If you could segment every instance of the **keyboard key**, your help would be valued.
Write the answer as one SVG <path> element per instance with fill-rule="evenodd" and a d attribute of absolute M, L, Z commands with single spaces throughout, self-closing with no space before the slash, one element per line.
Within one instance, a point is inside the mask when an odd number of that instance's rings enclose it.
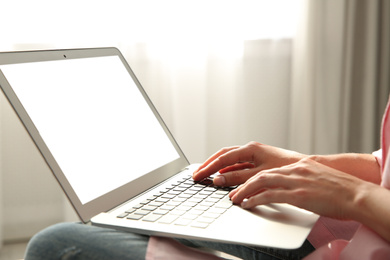
<path fill-rule="evenodd" d="M 173 191 L 177 191 L 182 192 L 186 190 L 187 190 L 187 188 L 181 187 L 175 187 L 173 190 Z"/>
<path fill-rule="evenodd" d="M 207 187 L 203 189 L 203 191 L 214 192 L 218 189 L 215 187 Z"/>
<path fill-rule="evenodd" d="M 127 213 L 132 213 L 136 211 L 136 209 L 135 208 L 131 208 L 131 209 L 124 211 Z"/>
<path fill-rule="evenodd" d="M 193 220 L 187 219 L 179 219 L 173 224 L 181 226 L 185 226 L 189 225 L 192 221 Z"/>
<path fill-rule="evenodd" d="M 202 190 L 201 191 L 200 190 L 198 194 L 201 195 L 207 195 L 208 196 L 212 194 L 213 192 L 212 191 Z"/>
<path fill-rule="evenodd" d="M 171 199 L 175 197 L 177 195 L 169 194 L 164 194 L 160 197 L 162 198 Z"/>
<path fill-rule="evenodd" d="M 145 210 L 140 209 L 136 211 L 132 214 L 141 215 L 147 215 L 151 212 L 147 210 Z"/>
<path fill-rule="evenodd" d="M 153 211 L 153 214 L 164 215 L 165 215 L 169 212 L 171 211 L 160 209 L 155 209 L 157 210 Z"/>
<path fill-rule="evenodd" d="M 201 199 L 202 199 L 202 200 L 207 198 L 209 194 L 198 194 L 200 193 L 196 194 L 191 198 Z"/>
<path fill-rule="evenodd" d="M 207 197 L 209 198 L 207 198 L 203 201 L 208 202 L 215 203 L 219 201 L 221 199 L 215 198 Z"/>
<path fill-rule="evenodd" d="M 189 198 L 193 196 L 190 194 L 181 194 L 177 196 L 180 198 Z"/>
<path fill-rule="evenodd" d="M 182 192 L 178 191 L 171 190 L 169 191 L 165 194 L 174 195 L 175 195 L 175 196 L 181 193 Z"/>
<path fill-rule="evenodd" d="M 181 216 L 185 214 L 187 211 L 179 210 L 180 209 L 175 209 L 171 211 L 170 214 L 173 215 Z"/>
<path fill-rule="evenodd" d="M 200 222 L 210 224 L 213 222 L 214 222 L 215 218 L 211 218 L 205 217 L 203 215 L 195 220 L 197 221 L 195 222 Z"/>
<path fill-rule="evenodd" d="M 213 206 L 215 203 L 210 202 L 206 202 L 204 201 L 199 204 L 200 206 L 209 207 Z"/>
<path fill-rule="evenodd" d="M 164 203 L 162 202 L 155 201 L 151 202 L 148 204 L 149 206 L 158 207 L 162 206 Z"/>
<path fill-rule="evenodd" d="M 204 211 L 203 210 L 193 209 L 195 208 L 192 209 L 187 213 L 195 215 L 200 215 L 204 213 Z"/>
<path fill-rule="evenodd" d="M 170 224 L 174 222 L 179 216 L 175 215 L 166 215 L 164 216 L 158 220 L 159 223 Z"/>
<path fill-rule="evenodd" d="M 203 228 L 203 229 L 208 227 L 209 225 L 209 223 L 199 222 L 196 221 L 192 223 L 191 226 L 192 227 L 199 228 Z"/>
<path fill-rule="evenodd" d="M 199 204 L 200 205 L 195 206 L 194 209 L 201 210 L 201 211 L 205 211 L 209 209 L 209 207 L 205 206 L 203 206 Z"/>
<path fill-rule="evenodd" d="M 149 203 L 151 200 L 145 200 L 141 202 L 139 203 L 143 205 L 144 205 Z"/>
<path fill-rule="evenodd" d="M 199 215 L 195 215 L 190 213 L 191 212 L 188 212 L 182 216 L 183 217 L 181 218 L 194 220 L 199 217 Z"/>
<path fill-rule="evenodd" d="M 136 220 L 138 220 L 142 218 L 144 216 L 142 215 L 131 214 L 127 216 L 127 219 Z"/>
<path fill-rule="evenodd" d="M 219 208 L 211 207 L 207 212 L 211 213 L 222 214 L 225 212 L 226 212 L 227 209 L 223 208 Z"/>
<path fill-rule="evenodd" d="M 199 191 L 203 189 L 204 187 L 205 186 L 198 187 L 200 186 L 194 186 L 196 185 L 193 186 L 189 188 L 188 189 L 188 190 L 195 191 Z"/>
<path fill-rule="evenodd" d="M 164 205 L 159 208 L 161 209 L 166 210 L 170 210 L 169 211 L 175 208 L 175 206 L 165 205 Z"/>
<path fill-rule="evenodd" d="M 142 210 L 151 211 L 153 211 L 157 209 L 157 207 L 155 206 L 145 205 L 147 206 L 142 207 Z"/>
<path fill-rule="evenodd" d="M 218 208 L 228 209 L 229 208 L 233 205 L 232 204 L 231 202 L 217 202 L 219 203 L 215 204 L 215 207 Z"/>
<path fill-rule="evenodd" d="M 193 207 L 199 204 L 195 202 L 186 201 L 182 203 L 181 206 L 189 207 Z"/>
<path fill-rule="evenodd" d="M 183 192 L 185 194 L 189 194 L 193 195 L 199 192 L 196 190 L 191 190 L 191 188 Z"/>
<path fill-rule="evenodd" d="M 172 201 L 179 202 L 183 202 L 187 200 L 189 198 L 184 198 L 176 197 L 172 199 Z"/>
<path fill-rule="evenodd" d="M 188 199 L 188 203 L 189 202 L 199 203 L 203 201 L 204 200 L 200 198 L 196 198 L 192 197 Z"/>
<path fill-rule="evenodd" d="M 202 214 L 202 217 L 207 218 L 214 219 L 218 218 L 221 214 L 209 212 L 204 212 L 206 213 Z"/>
<path fill-rule="evenodd" d="M 214 184 L 213 183 L 213 180 L 209 179 L 205 179 L 199 182 L 199 183 L 207 186 L 210 185 Z"/>
<path fill-rule="evenodd" d="M 185 188 L 187 189 L 193 186 L 191 185 L 193 184 L 184 183 L 182 183 L 182 185 L 181 183 L 179 187 L 181 188 Z"/>
<path fill-rule="evenodd" d="M 225 195 L 229 194 L 229 191 L 225 190 L 218 190 L 214 193 L 220 195 Z"/>
<path fill-rule="evenodd" d="M 124 218 L 128 216 L 130 214 L 126 212 L 123 213 L 117 216 L 117 218 Z"/>
<path fill-rule="evenodd" d="M 167 198 L 163 198 L 159 197 L 161 198 L 155 198 L 157 199 L 153 202 L 158 202 L 165 203 L 169 201 L 169 199 Z"/>
<path fill-rule="evenodd" d="M 142 219 L 142 221 L 153 222 L 154 222 L 161 218 L 163 216 L 155 214 L 151 214 L 147 216 Z"/>
<path fill-rule="evenodd" d="M 164 205 L 171 206 L 175 206 L 175 207 L 181 204 L 183 202 L 177 201 L 175 201 L 171 200 L 173 201 L 169 201 Z"/>
<path fill-rule="evenodd" d="M 140 203 L 138 204 L 133 206 L 133 208 L 138 209 L 144 206 L 145 205 Z"/>
<path fill-rule="evenodd" d="M 221 199 L 226 195 L 217 194 L 215 193 L 213 194 L 212 195 L 211 193 L 210 198 Z"/>
<path fill-rule="evenodd" d="M 183 205 L 179 205 L 179 206 L 175 208 L 182 211 L 188 211 L 192 209 L 192 207 L 187 206 Z"/>

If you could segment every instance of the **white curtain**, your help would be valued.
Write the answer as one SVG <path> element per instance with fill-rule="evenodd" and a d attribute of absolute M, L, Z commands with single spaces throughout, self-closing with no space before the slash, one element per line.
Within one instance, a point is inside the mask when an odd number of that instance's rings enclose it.
<path fill-rule="evenodd" d="M 388 97 L 390 88 L 389 84 L 389 45 L 390 6 L 388 1 L 372 0 L 374 1 L 332 0 L 313 1 L 307 0 L 304 6 L 306 15 L 302 15 L 298 32 L 294 40 L 292 88 L 289 139 L 289 148 L 307 153 L 366 152 L 370 152 L 379 148 L 379 144 L 381 117 Z"/>
<path fill-rule="evenodd" d="M 251 140 L 257 140 L 279 146 L 287 146 L 287 133 L 291 53 L 292 43 L 291 39 L 276 40 L 262 39 L 258 40 L 244 41 L 239 45 L 231 47 L 231 51 L 236 53 L 218 53 L 211 51 L 203 53 L 194 60 L 190 59 L 192 51 L 191 47 L 180 53 L 182 58 L 172 63 L 168 60 L 163 60 L 159 57 L 150 57 L 147 45 L 128 46 L 121 48 L 143 85 L 191 162 L 200 162 L 221 147 L 245 143 Z"/>
<path fill-rule="evenodd" d="M 376 145 L 377 127 L 376 122 L 385 102 L 375 102 L 376 98 L 388 95 L 388 62 L 381 65 L 381 88 L 372 86 L 374 69 L 370 64 L 375 63 L 379 46 L 388 51 L 388 32 L 385 37 L 384 21 L 368 22 L 380 10 L 379 3 L 389 6 L 386 1 L 365 1 L 362 7 L 354 1 L 343 0 L 253 1 L 198 1 L 189 6 L 179 1 L 158 1 L 151 5 L 151 1 L 144 1 L 138 6 L 135 1 L 124 2 L 110 1 L 104 13 L 98 12 L 97 5 L 103 9 L 105 1 L 79 1 L 77 6 L 66 4 L 61 6 L 66 11 L 58 15 L 54 12 L 62 1 L 46 1 L 44 17 L 34 24 L 31 10 L 37 10 L 35 1 L 28 1 L 23 5 L 14 0 L 10 2 L 13 11 L 21 9 L 23 21 L 13 26 L 3 26 L 18 22 L 10 17 L 0 23 L 9 38 L 0 45 L 0 51 L 54 48 L 115 46 L 120 49 L 191 162 L 200 162 L 221 147 L 246 143 L 252 140 L 309 153 L 331 153 L 358 149 L 370 152 Z M 48 225 L 65 219 L 73 220 L 74 216 L 58 187 L 11 110 L 3 98 L 0 122 L 1 144 L 0 176 L 3 205 L 0 209 L 3 216 L 3 239 L 22 239 Z M 267 8 L 249 8 L 256 3 L 271 3 L 269 21 L 253 19 L 266 16 Z M 362 61 L 356 61 L 356 53 L 361 53 L 362 47 L 354 44 L 358 36 L 367 41 L 363 48 Z M 374 35 L 360 36 L 361 23 L 365 25 L 365 34 L 369 34 L 381 27 L 380 40 Z M 298 16 L 300 19 L 298 30 L 286 32 L 287 23 L 294 24 Z M 174 2 L 176 11 L 167 16 L 168 7 L 161 3 Z M 27 209 L 35 209 L 27 218 L 16 214 Z M 355 132 L 354 126 L 364 126 L 363 132 Z M 368 113 L 360 117 L 359 105 Z M 364 11 L 364 23 L 356 8 Z M 364 76 L 364 84 L 357 79 L 355 75 Z M 350 131 L 359 134 L 355 139 L 350 137 Z M 359 98 L 353 98 L 359 84 Z M 302 13 L 297 16 L 294 6 Z M 363 118 L 357 124 L 354 118 Z M 139 28 L 146 24 L 144 31 Z M 384 94 L 378 95 L 379 88 Z M 245 24 L 238 23 L 241 18 Z M 175 28 L 168 31 L 165 27 Z"/>

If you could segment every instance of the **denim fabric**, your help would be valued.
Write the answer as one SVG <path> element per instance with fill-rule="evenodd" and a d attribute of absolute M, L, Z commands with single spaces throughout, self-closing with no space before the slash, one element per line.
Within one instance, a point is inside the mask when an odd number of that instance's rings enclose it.
<path fill-rule="evenodd" d="M 83 259 L 95 259 L 99 260 L 108 259 L 145 259 L 149 237 L 127 232 L 75 223 L 61 223 L 48 228 L 35 235 L 30 241 L 26 251 L 25 260 L 48 259 L 78 260 Z M 315 249 L 306 241 L 302 247 L 296 250 L 280 250 L 268 248 L 252 247 L 230 244 L 179 239 L 178 240 L 184 244 L 193 247 L 200 247 L 212 249 L 224 252 L 245 259 L 301 259 Z"/>
<path fill-rule="evenodd" d="M 25 260 L 40 260 L 45 259 L 49 260 L 53 259 L 70 260 L 93 259 L 99 260 L 128 259 L 140 260 L 145 258 L 149 237 L 121 231 L 75 223 L 61 223 L 48 228 L 35 235 L 30 241 L 26 250 Z"/>

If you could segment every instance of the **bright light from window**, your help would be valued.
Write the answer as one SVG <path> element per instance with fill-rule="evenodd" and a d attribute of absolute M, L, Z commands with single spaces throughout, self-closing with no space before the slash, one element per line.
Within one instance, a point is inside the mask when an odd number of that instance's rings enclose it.
<path fill-rule="evenodd" d="M 8 49 L 16 44 L 38 46 L 60 48 L 109 46 L 118 46 L 142 42 L 147 43 L 148 49 L 148 54 L 155 58 L 164 60 L 172 65 L 182 64 L 188 61 L 192 64 L 204 61 L 204 56 L 211 52 L 223 58 L 242 57 L 244 40 L 290 38 L 294 35 L 301 0 L 196 0 L 86 0 L 1 0 L 0 28 L 2 35 L 0 50 Z"/>
<path fill-rule="evenodd" d="M 263 38 L 290 38 L 294 33 L 298 5 L 296 0 L 259 0 L 225 1 L 187 1 L 178 0 L 174 1 L 156 1 L 153 7 L 149 4 L 141 1 L 136 4 L 138 10 L 144 10 L 144 12 L 133 14 L 133 22 L 142 21 L 137 31 L 139 38 L 146 40 L 167 40 L 174 39 L 178 40 L 195 39 L 201 39 L 210 41 L 214 41 L 238 39 L 243 40 Z"/>
<path fill-rule="evenodd" d="M 295 29 L 299 0 L 243 0 L 239 1 L 219 0 L 202 0 L 194 1 L 172 0 L 159 1 L 147 0 L 72 0 L 68 1 L 60 0 L 2 0 L 0 21 L 2 34 L 2 41 L 9 41 L 15 43 L 90 43 L 96 42 L 103 43 L 123 41 L 130 42 L 219 42 L 229 40 L 247 40 L 263 38 L 275 39 L 291 37 L 294 33 Z"/>

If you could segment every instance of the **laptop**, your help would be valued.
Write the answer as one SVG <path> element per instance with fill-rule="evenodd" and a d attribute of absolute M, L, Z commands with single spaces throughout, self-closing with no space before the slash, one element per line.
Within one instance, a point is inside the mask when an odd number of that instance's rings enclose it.
<path fill-rule="evenodd" d="M 227 194 L 233 187 L 218 188 L 213 186 L 211 177 L 200 182 L 194 182 L 191 177 L 199 165 L 190 164 L 123 56 L 117 48 L 91 48 L 86 49 L 52 50 L 0 53 L 0 85 L 2 90 L 74 208 L 81 220 L 85 223 L 148 235 L 196 239 L 246 245 L 292 249 L 300 247 L 318 218 L 316 214 L 285 204 L 275 204 L 259 206 L 252 210 L 245 210 L 231 203 Z"/>

